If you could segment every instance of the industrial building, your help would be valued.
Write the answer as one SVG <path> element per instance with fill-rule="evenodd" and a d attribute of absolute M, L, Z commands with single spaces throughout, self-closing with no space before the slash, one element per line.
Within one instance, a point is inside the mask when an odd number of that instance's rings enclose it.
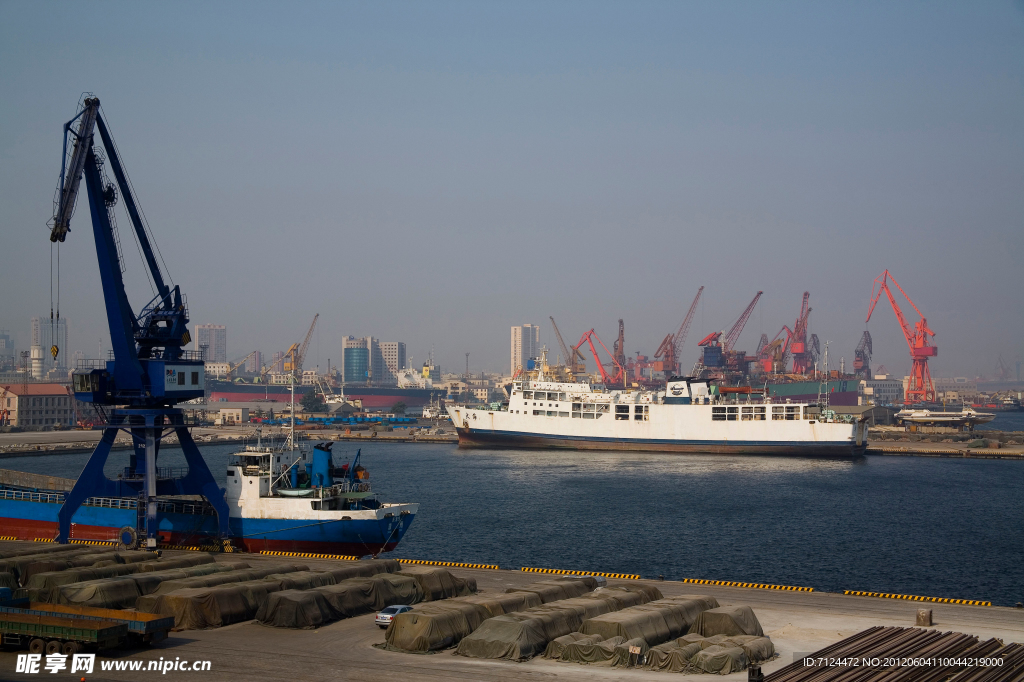
<path fill-rule="evenodd" d="M 48 428 L 73 426 L 75 422 L 75 402 L 66 385 L 52 383 L 26 383 L 5 388 L 0 386 L 0 424 L 33 430 L 40 430 Z"/>
<path fill-rule="evenodd" d="M 518 369 L 526 368 L 529 360 L 540 356 L 540 326 L 525 323 L 524 325 L 511 327 L 510 359 L 510 374 L 515 374 Z"/>
<path fill-rule="evenodd" d="M 195 347 L 197 351 L 206 348 L 206 355 L 205 359 L 209 362 L 227 362 L 228 358 L 226 338 L 226 329 L 225 325 L 204 324 L 195 326 Z"/>
<path fill-rule="evenodd" d="M 959 401 L 964 400 L 973 401 L 978 397 L 979 393 L 977 382 L 964 377 L 944 378 L 937 378 L 933 377 L 932 380 L 936 394 L 937 400 L 950 400 Z M 905 381 L 909 381 L 909 377 L 905 377 Z"/>
<path fill-rule="evenodd" d="M 382 342 L 371 336 L 364 337 L 344 336 L 342 340 L 342 349 L 343 355 L 342 364 L 343 382 L 348 383 L 370 383 L 378 385 L 397 385 L 399 371 L 406 368 L 406 344 L 402 342 Z"/>
<path fill-rule="evenodd" d="M 860 391 L 863 398 L 862 404 L 881 405 L 888 405 L 902 402 L 905 389 L 905 383 L 886 374 L 875 374 L 873 378 L 860 381 Z"/>

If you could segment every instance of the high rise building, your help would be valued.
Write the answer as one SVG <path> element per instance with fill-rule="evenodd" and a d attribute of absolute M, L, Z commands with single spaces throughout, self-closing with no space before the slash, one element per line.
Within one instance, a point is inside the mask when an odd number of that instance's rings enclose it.
<path fill-rule="evenodd" d="M 398 371 L 406 368 L 406 344 L 403 342 L 383 342 L 378 345 L 380 345 L 382 357 L 391 379 L 397 380 L 397 375 Z"/>
<path fill-rule="evenodd" d="M 342 338 L 343 348 L 343 360 L 342 367 L 344 383 L 365 383 L 371 379 L 370 366 L 370 355 L 367 341 L 372 341 L 372 337 L 359 338 L 351 336 L 347 336 Z"/>
<path fill-rule="evenodd" d="M 31 318 L 31 330 L 32 346 L 38 346 L 40 350 L 39 354 L 42 360 L 43 371 L 47 371 L 52 368 L 67 369 L 69 360 L 68 355 L 70 351 L 68 345 L 67 320 L 63 318 L 54 320 L 44 317 Z M 50 350 L 55 344 L 58 349 L 58 354 L 55 359 Z"/>
<path fill-rule="evenodd" d="M 529 360 L 539 356 L 540 348 L 540 327 L 531 324 L 511 327 L 510 361 L 511 373 L 514 374 L 519 368 L 526 369 Z"/>
<path fill-rule="evenodd" d="M 226 326 L 222 325 L 203 324 L 195 326 L 195 334 L 194 339 L 197 352 L 205 346 L 207 354 L 205 358 L 205 362 L 227 362 Z"/>
<path fill-rule="evenodd" d="M 15 363 L 15 351 L 12 339 L 6 330 L 0 330 L 0 371 L 10 371 L 14 369 Z"/>

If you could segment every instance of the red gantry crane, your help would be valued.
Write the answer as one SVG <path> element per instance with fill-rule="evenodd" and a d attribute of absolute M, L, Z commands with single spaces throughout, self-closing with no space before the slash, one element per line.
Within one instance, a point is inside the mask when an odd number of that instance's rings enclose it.
<path fill-rule="evenodd" d="M 679 357 L 699 300 L 704 289 L 701 285 L 685 317 L 676 333 L 667 335 L 655 353 L 655 357 L 661 358 L 661 370 L 668 375 L 677 374 L 679 370 Z"/>
<path fill-rule="evenodd" d="M 790 343 L 789 351 L 793 359 L 793 365 L 792 370 L 794 374 L 807 375 L 813 370 L 813 355 L 807 341 L 807 334 L 809 315 L 811 311 L 809 305 L 809 292 L 804 292 L 800 312 L 793 329 L 793 337 Z"/>
<path fill-rule="evenodd" d="M 905 395 L 905 402 L 935 401 L 936 397 L 927 362 L 929 357 L 937 356 L 937 347 L 929 343 L 935 332 L 929 328 L 925 317 L 890 273 L 886 270 L 874 282 L 870 306 L 866 321 L 869 322 L 876 304 L 883 291 L 887 296 L 900 324 L 911 354 L 912 368 Z M 920 316 L 912 331 L 889 286 L 890 280 Z"/>

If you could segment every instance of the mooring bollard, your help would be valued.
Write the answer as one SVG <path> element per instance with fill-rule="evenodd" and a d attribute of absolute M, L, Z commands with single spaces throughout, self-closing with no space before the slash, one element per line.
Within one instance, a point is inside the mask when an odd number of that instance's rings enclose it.
<path fill-rule="evenodd" d="M 920 626 L 929 627 L 933 625 L 932 618 L 932 609 L 919 609 L 917 612 L 916 626 Z"/>

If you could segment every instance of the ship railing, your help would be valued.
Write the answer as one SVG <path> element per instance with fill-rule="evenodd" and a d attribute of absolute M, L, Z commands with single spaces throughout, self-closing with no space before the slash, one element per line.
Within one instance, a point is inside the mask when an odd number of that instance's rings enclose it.
<path fill-rule="evenodd" d="M 0 499 L 60 504 L 64 503 L 65 493 L 61 492 L 39 492 L 24 490 L 0 489 Z M 205 503 L 189 503 L 161 501 L 157 503 L 157 510 L 164 513 L 179 513 L 195 515 L 216 515 L 213 507 Z M 84 501 L 83 506 L 117 509 L 136 509 L 138 505 L 138 499 L 131 498 L 89 497 Z"/>
<path fill-rule="evenodd" d="M 51 503 L 64 503 L 64 493 L 52 493 L 4 489 L 0 491 L 0 499 L 6 499 L 24 501 Z"/>

